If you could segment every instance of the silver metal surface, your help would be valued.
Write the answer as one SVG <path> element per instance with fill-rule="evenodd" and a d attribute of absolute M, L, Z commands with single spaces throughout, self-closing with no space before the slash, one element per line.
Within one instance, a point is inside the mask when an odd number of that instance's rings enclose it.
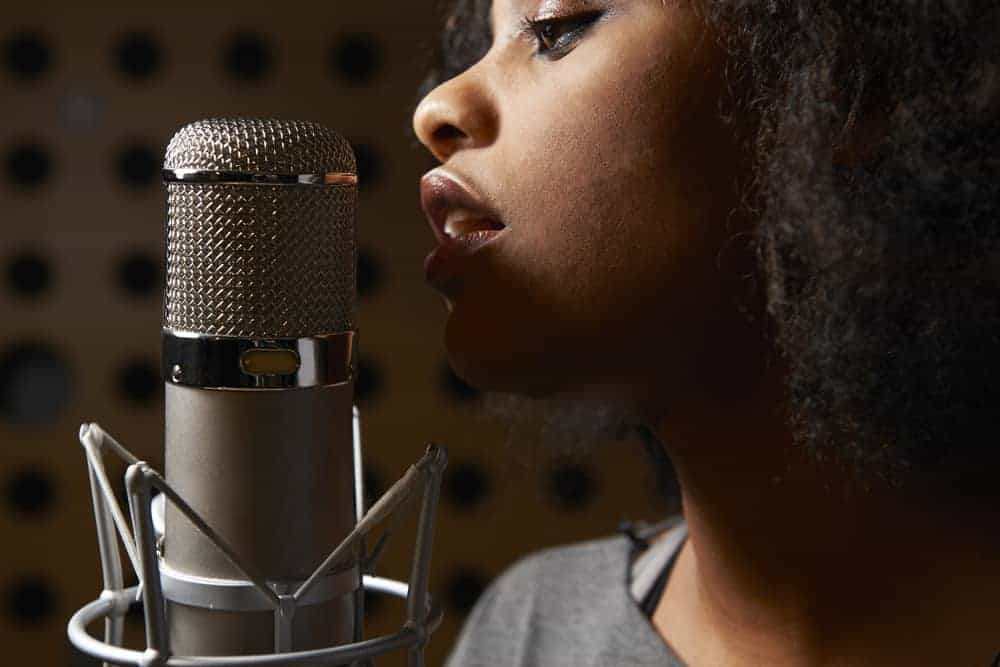
<path fill-rule="evenodd" d="M 314 664 L 343 664 L 373 658 L 398 649 L 409 649 L 410 665 L 423 665 L 423 647 L 442 619 L 442 610 L 426 593 L 434 515 L 447 455 L 444 449 L 433 445 L 385 494 L 293 595 L 289 586 L 277 587 L 259 581 L 216 531 L 199 516 L 156 471 L 135 457 L 96 424 L 83 424 L 79 433 L 92 479 L 107 479 L 103 457 L 108 450 L 130 463 L 127 478 L 135 545 L 139 550 L 139 562 L 134 564 L 140 577 L 140 585 L 125 589 L 113 574 L 99 598 L 75 612 L 66 627 L 70 642 L 85 654 L 111 663 L 141 667 L 254 667 Z M 174 655 L 169 647 L 169 633 L 163 618 L 165 599 L 160 585 L 162 561 L 157 557 L 151 497 L 152 489 L 159 490 L 168 502 L 180 504 L 183 512 L 230 561 L 231 565 L 259 587 L 262 596 L 273 601 L 275 653 L 218 656 Z M 361 579 L 364 590 L 407 598 L 408 618 L 403 628 L 392 635 L 310 650 L 290 650 L 290 620 L 296 616 L 299 601 L 308 597 L 310 586 L 338 555 L 353 552 L 376 524 L 410 501 L 420 489 L 422 499 L 410 581 L 406 583 L 366 575 Z M 147 646 L 144 652 L 121 648 L 121 637 L 106 637 L 103 642 L 87 634 L 87 625 L 104 618 L 107 626 L 122 621 L 131 601 L 142 598 L 147 628 Z M 94 504 L 99 535 L 114 525 L 123 541 L 133 540 L 130 529 L 115 525 L 110 507 L 119 507 L 111 487 L 98 483 L 91 488 L 102 500 Z M 99 538 L 102 563 L 113 563 L 117 557 L 117 544 Z M 104 572 L 114 572 L 113 565 Z"/>
<path fill-rule="evenodd" d="M 164 329 L 162 333 L 162 375 L 168 382 L 187 386 L 209 388 L 300 388 L 337 385 L 353 379 L 354 332 L 348 331 L 335 334 L 297 338 L 252 339 L 203 335 L 194 333 Z M 298 356 L 298 367 L 293 374 L 256 374 L 245 372 L 240 360 L 248 350 L 289 350 Z"/>
<path fill-rule="evenodd" d="M 267 174 L 255 172 L 246 172 L 194 169 L 162 169 L 162 177 L 165 183 L 178 182 L 198 183 L 261 184 L 305 185 L 357 185 L 358 177 L 355 173 L 335 172 L 323 174 Z"/>
<path fill-rule="evenodd" d="M 354 406 L 352 412 L 353 456 L 355 492 L 356 522 L 360 522 L 366 512 L 361 433 L 360 416 L 358 408 Z M 358 630 L 353 640 L 360 641 L 363 635 L 365 612 L 365 593 L 363 587 L 356 591 L 354 603 L 355 615 L 355 626 Z M 367 553 L 367 541 L 363 539 L 359 543 L 359 549 L 361 553 Z M 374 564 L 369 562 L 366 567 L 373 568 Z"/>
<path fill-rule="evenodd" d="M 230 579 L 196 576 L 174 570 L 165 563 L 161 562 L 160 569 L 164 597 L 171 602 L 208 609 L 235 611 L 269 611 L 273 608 L 270 600 L 261 596 L 258 589 L 252 582 L 240 579 Z M 327 602 L 337 597 L 354 593 L 360 574 L 356 566 L 347 570 L 324 576 L 298 603 L 307 606 Z M 303 581 L 268 582 L 272 587 L 280 585 L 294 590 L 302 585 Z"/>
<path fill-rule="evenodd" d="M 87 604 L 74 613 L 67 626 L 67 633 L 71 643 L 82 652 L 98 659 L 139 667 L 223 667 L 290 667 L 326 661 L 333 664 L 344 664 L 352 661 L 369 659 L 401 649 L 409 648 L 419 643 L 421 635 L 435 631 L 444 617 L 440 605 L 433 603 L 422 627 L 405 627 L 393 634 L 357 642 L 347 645 L 316 650 L 280 654 L 212 657 L 204 656 L 182 656 L 160 657 L 161 662 L 151 663 L 147 652 L 126 649 L 96 640 L 86 632 L 86 627 L 95 621 L 114 616 L 114 602 L 104 597 Z M 364 589 L 371 592 L 405 598 L 407 594 L 407 583 L 377 577 L 364 576 Z M 139 587 L 133 586 L 122 591 L 123 596 L 135 598 Z"/>
<path fill-rule="evenodd" d="M 115 537 L 115 524 L 98 477 L 98 469 L 103 469 L 103 465 L 92 465 L 90 460 L 96 456 L 100 460 L 85 437 L 87 433 L 87 425 L 82 425 L 80 432 L 80 440 L 84 447 L 88 465 L 88 476 L 90 484 L 101 565 L 103 587 L 105 591 L 121 591 L 124 587 L 123 571 L 119 551 Z M 112 612 L 105 617 L 104 643 L 112 645 L 122 645 L 124 635 L 124 616 L 128 608 L 128 603 L 112 606 Z M 114 595 L 110 594 L 106 597 L 114 603 Z M 108 663 L 104 663 L 103 667 L 108 667 Z"/>
<path fill-rule="evenodd" d="M 247 119 L 210 119 L 185 126 L 175 134 L 167 148 L 164 168 L 167 175 L 166 284 L 163 327 L 209 335 L 251 338 L 296 338 L 354 330 L 357 187 L 348 176 L 356 173 L 356 163 L 349 143 L 337 133 L 316 123 Z M 172 174 L 234 174 L 261 179 L 340 174 L 331 185 L 279 184 L 271 182 L 192 182 L 170 179 Z"/>
<path fill-rule="evenodd" d="M 353 389 L 350 362 L 355 303 L 357 170 L 350 144 L 336 132 L 312 122 L 231 118 L 199 121 L 181 128 L 169 142 L 163 167 L 167 192 L 164 369 L 166 384 L 165 478 L 178 495 L 166 507 L 162 560 L 172 571 L 206 579 L 244 579 L 256 591 L 263 610 L 230 610 L 190 603 L 190 587 L 180 586 L 186 601 L 171 600 L 167 604 L 171 652 L 192 655 L 229 655 L 316 648 L 350 640 L 357 635 L 354 591 L 361 587 L 358 561 L 337 564 L 355 582 L 349 593 L 298 606 L 291 589 L 312 576 L 317 564 L 355 525 L 351 432 Z M 211 539 L 207 526 L 224 539 Z"/>
<path fill-rule="evenodd" d="M 428 583 L 431 553 L 433 542 L 434 520 L 439 499 L 440 485 L 430 484 L 423 489 L 421 515 L 428 518 L 418 524 L 415 550 L 417 555 L 411 563 L 410 586 L 407 598 L 407 626 L 419 627 L 429 610 Z M 447 457 L 443 449 L 432 443 L 428 448 L 429 474 L 433 477 L 440 477 L 446 465 Z M 423 653 L 427 638 L 422 636 L 421 641 L 408 648 L 408 667 L 423 667 L 425 663 Z"/>
<path fill-rule="evenodd" d="M 355 223 L 356 189 L 351 186 L 306 186 L 203 184 L 173 183 L 168 185 L 166 245 L 166 288 L 164 302 L 164 328 L 210 335 L 250 338 L 294 338 L 354 330 L 356 235 Z"/>
<path fill-rule="evenodd" d="M 257 586 L 305 581 L 323 559 L 352 530 L 356 522 L 352 444 L 353 385 L 349 382 L 333 386 L 272 390 L 205 389 L 169 383 L 165 387 L 165 478 L 179 496 L 166 504 L 163 561 L 174 571 L 205 578 L 256 580 Z M 218 655 L 262 653 L 271 647 L 275 620 L 271 612 L 227 612 L 172 602 L 168 605 L 172 650 L 177 654 Z M 348 600 L 336 597 L 298 609 L 295 615 L 294 645 L 305 650 L 350 641 L 355 633 L 355 613 Z M 181 498 L 225 541 L 230 555 L 213 546 L 213 540 L 181 512 Z M 336 564 L 355 579 L 353 589 L 361 586 L 356 553 L 351 561 Z M 240 557 L 243 571 L 234 567 L 232 553 Z M 279 597 L 271 597 L 270 606 L 281 604 Z"/>
<path fill-rule="evenodd" d="M 354 405 L 352 413 L 353 455 L 355 486 L 355 504 L 357 512 L 356 517 L 359 523 L 366 511 L 365 504 L 365 497 L 363 467 L 363 457 L 361 433 L 360 416 L 358 408 Z"/>
<path fill-rule="evenodd" d="M 139 554 L 139 568 L 137 573 L 144 595 L 144 603 L 143 607 L 147 646 L 147 654 L 154 658 L 169 655 L 170 649 L 169 631 L 166 620 L 166 605 L 162 593 L 150 503 L 151 499 L 150 468 L 145 462 L 140 461 L 129 465 L 126 474 L 126 486 L 132 518 L 134 537 Z"/>
<path fill-rule="evenodd" d="M 171 139 L 165 153 L 164 168 L 171 170 L 194 170 L 273 174 L 322 174 L 340 172 L 357 173 L 355 158 L 349 143 L 340 134 L 318 123 L 275 119 L 231 118 L 212 118 L 193 122 L 179 129 Z"/>
<path fill-rule="evenodd" d="M 79 433 L 90 471 L 105 584 L 101 598 L 76 612 L 67 629 L 73 645 L 100 659 L 142 667 L 343 664 L 402 648 L 410 649 L 410 665 L 422 665 L 424 645 L 442 617 L 426 593 L 433 523 L 446 453 L 434 446 L 365 514 L 360 507 L 360 442 L 349 369 L 355 298 L 357 171 L 351 147 L 340 135 L 315 123 L 244 119 L 213 119 L 184 126 L 171 140 L 163 167 L 167 183 L 166 270 L 163 328 L 169 331 L 166 391 L 165 477 L 140 461 L 95 424 L 84 425 Z M 408 596 L 406 625 L 394 635 L 362 641 L 360 606 L 364 591 L 377 581 L 366 578 L 385 540 L 369 555 L 365 543 L 373 528 L 419 495 L 422 499 L 409 583 L 391 582 L 384 589 Z M 120 648 L 120 625 L 132 596 L 142 597 L 147 645 L 143 652 Z M 110 452 L 130 463 L 127 478 L 131 526 L 118 505 L 102 460 Z M 139 587 L 123 589 L 115 530 L 139 579 Z M 233 365 L 256 379 L 253 386 L 227 386 Z M 105 643 L 87 635 L 86 623 L 106 617 Z M 163 522 L 154 521 L 152 492 L 162 493 Z M 348 581 L 345 594 L 329 597 L 332 578 Z M 234 580 L 234 596 L 219 591 L 219 580 Z M 252 610 L 219 609 L 220 593 L 224 602 Z M 208 387 L 204 381 L 222 374 L 222 386 Z M 228 355 L 229 369 L 219 370 L 216 357 Z M 340 334 L 337 346 L 314 343 Z M 322 383 L 340 375 L 348 379 L 338 384 Z M 282 377 L 295 375 L 294 383 L 284 387 Z"/>

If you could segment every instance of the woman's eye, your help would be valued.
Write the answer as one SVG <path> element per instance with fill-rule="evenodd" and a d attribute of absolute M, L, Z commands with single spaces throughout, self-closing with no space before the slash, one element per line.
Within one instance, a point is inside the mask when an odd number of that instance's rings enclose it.
<path fill-rule="evenodd" d="M 537 53 L 542 54 L 564 50 L 579 38 L 592 23 L 601 15 L 601 11 L 593 11 L 584 13 L 545 19 L 531 19 L 526 17 L 522 20 L 525 28 L 533 33 L 535 39 L 538 44 Z"/>

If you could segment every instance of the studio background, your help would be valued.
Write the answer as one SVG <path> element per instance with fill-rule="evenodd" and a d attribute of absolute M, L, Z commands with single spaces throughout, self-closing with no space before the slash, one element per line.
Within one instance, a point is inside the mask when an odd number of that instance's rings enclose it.
<path fill-rule="evenodd" d="M 359 347 L 362 359 L 357 384 L 369 491 L 376 495 L 393 483 L 433 440 L 448 447 L 450 456 L 437 523 L 430 590 L 443 602 L 446 617 L 427 648 L 428 664 L 440 665 L 482 587 L 518 557 L 545 546 L 607 535 L 624 519 L 654 519 L 663 512 L 638 441 L 602 448 L 588 459 L 567 458 L 506 443 L 502 427 L 477 415 L 479 395 L 449 372 L 441 342 L 446 312 L 439 296 L 423 283 L 422 263 L 434 240 L 419 206 L 418 177 L 436 164 L 409 129 L 417 92 L 443 17 L 433 2 L 368 1 L 284 5 L 254 1 L 197 3 L 20 3 L 5 7 L 0 26 L 2 47 L 0 173 L 0 481 L 3 491 L 0 513 L 0 642 L 3 665 L 77 666 L 98 664 L 72 651 L 64 631 L 71 612 L 99 595 L 101 585 L 89 487 L 77 432 L 83 421 L 96 421 L 139 456 L 162 471 L 163 395 L 159 366 L 165 203 L 160 171 L 166 143 L 179 126 L 216 115 L 315 120 L 344 134 L 355 149 L 359 166 Z M 365 636 L 394 632 L 403 621 L 403 605 L 369 598 Z M 414 531 L 395 533 L 378 574 L 406 579 Z M 142 646 L 141 615 L 133 614 L 126 625 L 129 645 Z M 404 665 L 403 654 L 383 658 L 378 665 Z M 123 465 L 113 470 L 120 491 Z"/>

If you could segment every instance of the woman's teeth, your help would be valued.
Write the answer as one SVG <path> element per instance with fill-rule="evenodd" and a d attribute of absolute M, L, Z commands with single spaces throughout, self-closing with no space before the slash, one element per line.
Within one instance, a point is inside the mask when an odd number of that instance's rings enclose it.
<path fill-rule="evenodd" d="M 497 221 L 486 218 L 476 217 L 468 212 L 459 211 L 455 211 L 447 217 L 444 227 L 445 234 L 452 238 L 456 238 L 479 231 L 499 230 L 505 227 Z"/>

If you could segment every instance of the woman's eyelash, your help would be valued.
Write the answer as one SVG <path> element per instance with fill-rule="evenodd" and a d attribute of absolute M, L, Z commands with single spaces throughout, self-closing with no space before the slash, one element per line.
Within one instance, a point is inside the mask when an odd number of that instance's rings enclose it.
<path fill-rule="evenodd" d="M 538 45 L 537 52 L 543 55 L 547 53 L 562 50 L 578 37 L 583 31 L 601 15 L 601 11 L 592 11 L 571 15 L 559 16 L 543 19 L 534 19 L 526 16 L 521 19 L 522 33 L 530 33 Z M 565 32 L 558 32 L 566 27 L 573 28 Z M 562 38 L 569 37 L 568 43 Z"/>

